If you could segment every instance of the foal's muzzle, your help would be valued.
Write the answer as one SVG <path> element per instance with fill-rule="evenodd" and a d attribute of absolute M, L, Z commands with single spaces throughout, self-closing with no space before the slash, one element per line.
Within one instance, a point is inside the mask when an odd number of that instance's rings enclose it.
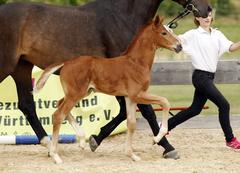
<path fill-rule="evenodd" d="M 182 45 L 181 44 L 177 44 L 174 49 L 175 52 L 178 53 L 182 50 Z"/>

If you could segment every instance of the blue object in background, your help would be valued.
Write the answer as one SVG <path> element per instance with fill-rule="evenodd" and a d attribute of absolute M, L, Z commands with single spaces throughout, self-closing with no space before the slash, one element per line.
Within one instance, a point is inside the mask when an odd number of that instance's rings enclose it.
<path fill-rule="evenodd" d="M 24 144 L 39 144 L 39 140 L 38 140 L 37 136 L 33 135 L 25 135 L 27 136 L 22 135 L 20 136 L 0 136 L 0 144 L 19 144 L 17 145 Z M 59 138 L 59 143 L 75 143 L 77 140 L 75 135 L 60 135 Z M 51 136 L 50 137 L 51 139 Z"/>

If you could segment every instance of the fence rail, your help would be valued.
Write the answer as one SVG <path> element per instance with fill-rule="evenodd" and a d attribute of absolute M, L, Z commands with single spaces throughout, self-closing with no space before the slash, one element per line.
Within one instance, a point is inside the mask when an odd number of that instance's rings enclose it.
<path fill-rule="evenodd" d="M 152 77 L 151 84 L 152 85 L 176 85 L 187 84 L 191 84 L 191 80 L 193 68 L 190 61 L 164 61 L 162 62 L 154 63 L 151 76 Z M 240 82 L 240 60 L 223 60 L 219 62 L 218 67 L 216 74 L 215 82 L 219 84 L 239 84 Z"/>

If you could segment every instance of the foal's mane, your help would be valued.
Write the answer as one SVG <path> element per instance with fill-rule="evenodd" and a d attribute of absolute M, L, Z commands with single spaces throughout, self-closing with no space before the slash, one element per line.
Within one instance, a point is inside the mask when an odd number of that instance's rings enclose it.
<path fill-rule="evenodd" d="M 135 35 L 133 39 L 130 43 L 126 49 L 122 54 L 123 55 L 129 54 L 128 53 L 136 43 L 139 38 L 148 26 L 152 24 L 153 22 L 154 21 L 150 20 L 140 29 L 139 30 L 136 35 Z"/>

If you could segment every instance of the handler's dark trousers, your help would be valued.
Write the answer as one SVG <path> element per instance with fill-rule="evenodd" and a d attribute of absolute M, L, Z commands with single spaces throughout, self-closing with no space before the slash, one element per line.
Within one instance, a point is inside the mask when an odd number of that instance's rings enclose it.
<path fill-rule="evenodd" d="M 234 136 L 233 135 L 232 129 L 230 125 L 229 114 L 230 110 L 230 106 L 228 102 L 214 84 L 213 79 L 214 81 L 214 73 L 198 70 L 194 70 L 192 78 L 192 82 L 195 88 L 195 91 L 193 101 L 191 106 L 186 110 L 181 111 L 175 115 L 176 116 L 170 118 L 168 121 L 168 126 L 169 130 L 173 129 L 174 128 L 178 125 L 187 120 L 197 115 L 202 111 L 203 107 L 207 100 L 208 99 L 212 101 L 218 108 L 219 114 L 219 120 L 223 131 L 227 142 L 230 142 Z"/>

